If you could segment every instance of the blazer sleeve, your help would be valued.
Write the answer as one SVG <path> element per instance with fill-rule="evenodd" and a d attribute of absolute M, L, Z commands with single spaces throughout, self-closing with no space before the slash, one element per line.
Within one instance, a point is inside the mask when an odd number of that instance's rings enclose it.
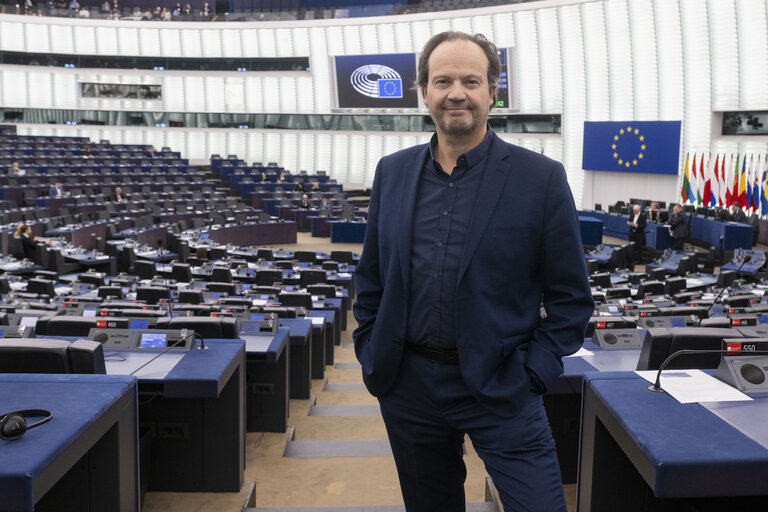
<path fill-rule="evenodd" d="M 535 329 L 527 350 L 525 366 L 536 374 L 545 388 L 549 387 L 563 371 L 562 358 L 575 352 L 582 346 L 587 324 L 594 311 L 594 307 L 583 250 L 577 213 L 563 167 L 559 162 L 548 183 L 540 249 L 542 287 L 542 300 L 546 313 L 539 326 Z"/>
<path fill-rule="evenodd" d="M 641 214 L 638 218 L 638 222 L 637 223 L 638 227 L 638 231 L 643 232 L 644 232 L 647 225 L 647 213 L 645 212 L 641 212 Z"/>
<path fill-rule="evenodd" d="M 368 340 L 373 329 L 381 301 L 383 292 L 379 260 L 378 225 L 380 202 L 381 169 L 382 165 L 380 160 L 375 173 L 369 205 L 366 230 L 361 256 L 355 270 L 354 278 L 356 297 L 352 310 L 359 326 L 353 331 L 354 346 L 359 360 L 362 348 Z"/>

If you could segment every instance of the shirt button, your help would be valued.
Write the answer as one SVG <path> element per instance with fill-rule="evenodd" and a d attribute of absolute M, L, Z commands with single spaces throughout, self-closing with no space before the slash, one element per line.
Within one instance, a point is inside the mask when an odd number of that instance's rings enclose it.
<path fill-rule="evenodd" d="M 449 182 L 448 184 L 449 188 L 453 188 L 455 186 L 453 182 Z"/>
<path fill-rule="evenodd" d="M 437 247 L 441 247 L 443 246 L 443 242 L 441 241 L 437 241 L 436 243 Z"/>
<path fill-rule="evenodd" d="M 432 276 L 433 279 L 437 279 L 439 276 L 439 274 L 437 273 L 433 273 Z"/>
<path fill-rule="evenodd" d="M 442 213 L 443 216 L 447 216 L 449 212 L 447 210 L 443 210 Z"/>
<path fill-rule="evenodd" d="M 432 311 L 437 311 L 439 310 L 439 306 L 435 305 L 431 307 Z"/>

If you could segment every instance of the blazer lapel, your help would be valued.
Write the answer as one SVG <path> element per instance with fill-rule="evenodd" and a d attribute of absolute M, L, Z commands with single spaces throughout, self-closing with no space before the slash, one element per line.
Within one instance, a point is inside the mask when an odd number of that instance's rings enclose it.
<path fill-rule="evenodd" d="M 483 176 L 473 210 L 463 252 L 458 274 L 457 285 L 461 280 L 484 233 L 498 202 L 507 177 L 509 166 L 505 161 L 509 155 L 504 141 L 495 135 L 491 152 L 486 163 Z"/>
<path fill-rule="evenodd" d="M 399 173 L 402 181 L 400 189 L 400 207 L 397 229 L 399 234 L 398 238 L 398 249 L 404 289 L 406 293 L 409 289 L 410 267 L 412 240 L 413 216 L 421 171 L 428 149 L 428 144 L 425 144 L 414 153 L 411 160 L 405 162 Z"/>

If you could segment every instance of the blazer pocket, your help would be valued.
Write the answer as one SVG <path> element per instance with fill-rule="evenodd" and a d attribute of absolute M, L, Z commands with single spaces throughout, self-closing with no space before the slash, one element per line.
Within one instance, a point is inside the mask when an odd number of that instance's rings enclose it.
<path fill-rule="evenodd" d="M 520 358 L 521 362 L 525 360 L 525 355 L 530 337 L 530 332 L 526 332 L 507 337 L 501 338 L 502 351 L 504 358 L 508 357 L 513 354 L 517 353 Z"/>

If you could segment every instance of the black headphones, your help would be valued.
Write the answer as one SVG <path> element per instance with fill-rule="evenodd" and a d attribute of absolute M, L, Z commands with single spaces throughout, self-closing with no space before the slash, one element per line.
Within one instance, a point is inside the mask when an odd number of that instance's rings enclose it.
<path fill-rule="evenodd" d="M 0 439 L 7 441 L 12 441 L 21 438 L 27 430 L 37 427 L 51 420 L 53 417 L 52 413 L 46 410 L 34 409 L 6 413 L 0 416 Z M 30 417 L 42 417 L 42 419 L 28 425 L 25 420 Z"/>

